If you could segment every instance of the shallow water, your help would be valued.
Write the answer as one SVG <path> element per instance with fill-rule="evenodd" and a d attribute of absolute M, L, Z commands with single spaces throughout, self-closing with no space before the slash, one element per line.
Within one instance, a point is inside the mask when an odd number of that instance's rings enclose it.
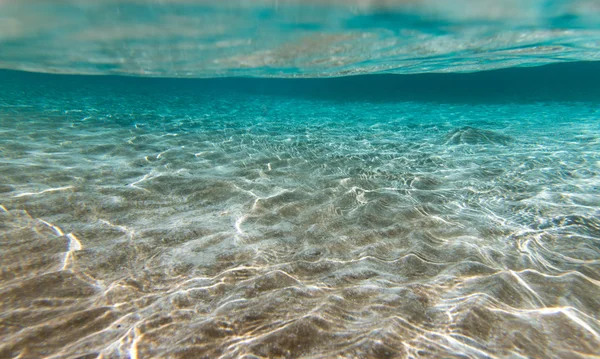
<path fill-rule="evenodd" d="M 354 89 L 367 84 L 393 84 L 403 94 L 402 79 L 388 77 L 315 82 L 300 88 L 295 81 L 237 80 L 163 80 L 50 76 L 5 72 L 0 121 L 2 132 L 1 190 L 2 218 L 2 357 L 55 357 L 242 357 L 584 357 L 600 351 L 600 246 L 600 181 L 600 145 L 597 101 L 556 101 L 545 97 L 517 102 L 524 94 L 467 93 L 454 97 L 425 100 L 360 98 Z M 530 70 L 484 76 L 527 79 Z M 478 80 L 463 74 L 455 83 L 474 89 Z M 314 95 L 315 85 L 326 95 L 336 88 L 351 89 L 334 97 Z M 563 68 L 548 68 L 549 72 L 559 75 Z"/>
<path fill-rule="evenodd" d="M 592 1 L 452 2 L 429 1 L 277 2 L 239 2 L 220 5 L 182 1 L 97 4 L 0 1 L 0 68 L 0 108 L 0 358 L 591 358 L 600 354 L 600 62 L 577 62 L 597 58 L 597 3 Z M 208 77 L 240 74 L 258 77 L 326 77 L 349 73 L 369 73 L 365 76 L 321 79 L 272 79 L 256 78 L 170 79 L 80 75 L 88 74 Z M 321 39 L 338 31 L 352 38 L 343 44 L 348 63 L 336 63 L 332 42 L 299 46 L 291 37 Z M 409 44 L 417 39 L 421 45 L 444 44 L 444 52 L 419 55 Z M 383 52 L 379 42 L 355 40 L 351 26 L 399 51 Z M 235 47 L 233 32 L 252 36 L 251 47 Z M 444 74 L 373 75 L 382 70 L 396 73 L 449 72 Z M 496 49 L 515 48 L 517 42 L 525 50 L 508 55 Z M 183 53 L 180 47 L 191 40 L 198 47 Z M 13 70 L 71 73 L 78 75 L 27 73 Z M 226 52 L 236 53 L 235 61 L 221 62 Z M 240 60 L 251 53 L 260 64 Z M 305 63 L 315 60 L 316 53 L 328 61 Z"/>

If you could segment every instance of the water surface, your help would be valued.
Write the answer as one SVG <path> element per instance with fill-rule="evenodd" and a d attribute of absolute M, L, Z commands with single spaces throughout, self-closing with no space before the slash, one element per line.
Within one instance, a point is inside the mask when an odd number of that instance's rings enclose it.
<path fill-rule="evenodd" d="M 600 353 L 600 63 L 578 61 L 598 59 L 598 5 L 592 1 L 507 1 L 239 2 L 218 4 L 182 1 L 144 2 L 0 1 L 0 68 L 0 134 L 0 358 L 592 358 Z M 176 77 L 228 77 L 184 80 Z M 321 78 L 360 73 L 366 76 Z"/>

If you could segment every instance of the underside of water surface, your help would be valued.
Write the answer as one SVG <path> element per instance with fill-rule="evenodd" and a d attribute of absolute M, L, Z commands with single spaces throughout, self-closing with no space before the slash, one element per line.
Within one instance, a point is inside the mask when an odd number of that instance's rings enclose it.
<path fill-rule="evenodd" d="M 535 66 L 564 61 L 600 61 L 600 2 L 596 0 L 226 0 L 107 0 L 97 1 L 75 0 L 0 0 L 0 68 L 56 73 L 113 74 L 144 76 L 177 77 L 259 76 L 264 77 L 324 77 L 376 73 L 470 72 L 512 67 Z"/>
<path fill-rule="evenodd" d="M 599 60 L 600 7 L 596 1 L 277 1 L 239 1 L 216 4 L 206 1 L 0 1 L 0 103 L 0 358 L 596 358 L 600 352 L 600 65 Z"/>

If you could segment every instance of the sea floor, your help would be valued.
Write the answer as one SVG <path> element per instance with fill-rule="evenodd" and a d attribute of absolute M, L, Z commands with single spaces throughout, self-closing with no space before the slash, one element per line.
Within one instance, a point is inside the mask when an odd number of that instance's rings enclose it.
<path fill-rule="evenodd" d="M 594 101 L 344 101 L 339 99 L 206 89 L 200 80 L 197 92 L 148 90 L 135 80 L 112 78 L 97 88 L 46 83 L 3 89 L 0 105 L 0 339 L 0 357 L 209 358 L 339 357 L 354 358 L 427 357 L 462 358 L 589 358 L 600 353 L 600 110 Z"/>

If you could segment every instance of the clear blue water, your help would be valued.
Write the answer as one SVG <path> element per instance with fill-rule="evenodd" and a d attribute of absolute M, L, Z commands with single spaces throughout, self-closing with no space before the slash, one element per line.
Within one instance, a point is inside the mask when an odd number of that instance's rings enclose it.
<path fill-rule="evenodd" d="M 594 1 L 318 1 L 196 2 L 182 1 L 0 2 L 0 349 L 1 358 L 589 358 L 600 354 L 600 66 L 598 60 L 600 6 Z"/>
<path fill-rule="evenodd" d="M 567 61 L 599 61 L 600 3 L 596 0 L 267 0 L 231 0 L 227 1 L 191 0 L 110 0 L 100 1 L 62 0 L 58 2 L 47 0 L 2 0 L 0 4 L 0 68 L 59 73 L 112 74 L 171 77 L 266 76 L 271 77 L 320 77 L 378 73 L 468 72 L 522 66 L 532 66 Z"/>

